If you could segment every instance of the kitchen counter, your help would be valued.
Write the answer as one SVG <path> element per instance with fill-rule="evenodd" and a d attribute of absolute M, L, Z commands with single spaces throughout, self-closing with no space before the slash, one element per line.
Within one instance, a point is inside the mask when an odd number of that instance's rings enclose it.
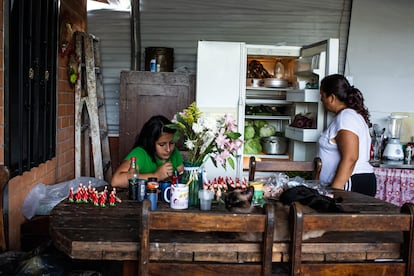
<path fill-rule="evenodd" d="M 392 162 L 380 162 L 382 163 L 375 162 L 371 162 L 371 165 L 375 167 L 383 168 L 402 169 L 414 169 L 414 162 L 412 162 L 409 164 L 408 164 L 404 162 L 394 162 L 390 161 Z"/>

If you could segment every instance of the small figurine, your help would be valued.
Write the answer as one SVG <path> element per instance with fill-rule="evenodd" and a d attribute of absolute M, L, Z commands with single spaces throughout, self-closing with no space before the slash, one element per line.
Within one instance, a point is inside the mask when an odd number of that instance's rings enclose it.
<path fill-rule="evenodd" d="M 116 206 L 116 202 L 115 204 L 116 198 L 116 191 L 114 190 L 112 190 L 109 197 L 109 205 L 112 206 Z"/>
<path fill-rule="evenodd" d="M 79 186 L 78 189 L 75 195 L 75 202 L 77 203 L 81 203 L 82 201 L 82 190 Z"/>
<path fill-rule="evenodd" d="M 96 188 L 92 188 L 90 192 L 89 198 L 90 202 L 94 203 L 92 202 L 94 202 L 94 198 L 96 197 L 96 192 L 97 194 Z"/>
<path fill-rule="evenodd" d="M 116 194 L 116 188 L 113 188 L 114 195 L 116 202 L 121 203 L 122 201 Z"/>
<path fill-rule="evenodd" d="M 108 197 L 108 190 L 106 185 L 102 193 L 104 197 L 105 203 Z"/>
<path fill-rule="evenodd" d="M 101 192 L 101 194 L 99 196 L 99 206 L 102 207 L 106 207 L 106 197 L 105 192 Z"/>
<path fill-rule="evenodd" d="M 70 187 L 69 191 L 69 195 L 68 198 L 69 202 L 74 202 L 74 198 L 73 187 Z"/>
<path fill-rule="evenodd" d="M 98 204 L 99 198 L 98 191 L 95 190 L 93 195 L 92 197 L 92 201 L 95 206 L 99 206 L 99 202 Z"/>
<path fill-rule="evenodd" d="M 87 203 L 89 198 L 89 194 L 86 187 L 83 187 L 82 192 L 82 201 L 83 203 Z"/>
<path fill-rule="evenodd" d="M 88 195 L 89 199 L 88 197 L 89 201 L 93 202 L 92 201 L 92 197 L 94 193 L 94 189 L 96 189 L 92 187 L 92 185 L 91 181 L 89 181 L 88 186 Z"/>

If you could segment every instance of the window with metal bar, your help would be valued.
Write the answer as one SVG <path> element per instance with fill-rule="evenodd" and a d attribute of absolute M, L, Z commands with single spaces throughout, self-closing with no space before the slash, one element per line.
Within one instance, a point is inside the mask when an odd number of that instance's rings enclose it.
<path fill-rule="evenodd" d="M 57 36 L 58 22 L 58 0 L 22 0 L 18 1 L 10 1 L 9 14 L 9 21 L 8 60 L 4 63 L 8 71 L 6 78 L 7 86 L 5 90 L 5 163 L 9 168 L 12 176 L 19 175 L 54 157 L 56 150 L 56 88 L 57 46 L 58 40 Z"/>

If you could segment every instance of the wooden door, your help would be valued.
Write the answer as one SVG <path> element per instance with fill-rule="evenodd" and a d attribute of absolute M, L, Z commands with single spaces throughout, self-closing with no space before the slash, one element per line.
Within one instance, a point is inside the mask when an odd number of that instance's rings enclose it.
<path fill-rule="evenodd" d="M 163 115 L 170 119 L 178 112 L 189 106 L 195 99 L 195 75 L 191 74 L 164 72 L 157 73 L 140 71 L 123 71 L 121 75 L 120 106 L 120 113 L 119 150 L 119 160 L 121 162 L 132 148 L 136 138 L 145 122 L 153 115 Z"/>

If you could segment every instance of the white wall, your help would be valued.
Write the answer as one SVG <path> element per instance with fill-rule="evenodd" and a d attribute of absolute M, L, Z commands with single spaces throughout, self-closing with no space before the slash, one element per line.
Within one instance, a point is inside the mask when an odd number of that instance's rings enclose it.
<path fill-rule="evenodd" d="M 414 0 L 353 0 L 347 58 L 345 74 L 353 76 L 354 85 L 361 90 L 365 97 L 367 106 L 371 113 L 371 119 L 373 123 L 378 123 L 382 127 L 387 127 L 386 118 L 392 112 L 413 112 L 412 116 L 404 122 L 405 129 L 403 135 L 409 137 L 414 136 L 414 16 Z"/>

